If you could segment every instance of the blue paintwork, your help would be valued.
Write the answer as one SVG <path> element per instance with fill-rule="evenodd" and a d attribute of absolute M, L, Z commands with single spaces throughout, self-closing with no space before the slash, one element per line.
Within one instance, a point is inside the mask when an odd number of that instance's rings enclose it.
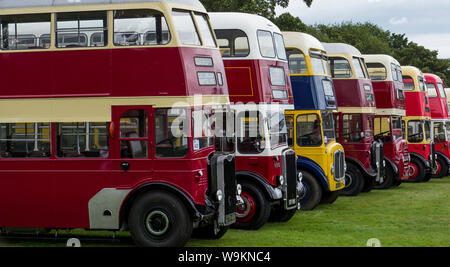
<path fill-rule="evenodd" d="M 294 100 L 296 110 L 337 110 L 337 102 L 335 97 L 330 97 L 325 95 L 323 87 L 323 80 L 327 79 L 331 81 L 331 79 L 323 76 L 291 76 L 291 81 Z"/>
<path fill-rule="evenodd" d="M 330 190 L 330 187 L 326 176 L 325 173 L 321 167 L 315 162 L 310 159 L 305 157 L 299 156 L 297 162 L 297 166 L 299 169 L 304 170 L 310 173 L 319 180 L 323 188 L 327 189 L 325 190 Z"/>

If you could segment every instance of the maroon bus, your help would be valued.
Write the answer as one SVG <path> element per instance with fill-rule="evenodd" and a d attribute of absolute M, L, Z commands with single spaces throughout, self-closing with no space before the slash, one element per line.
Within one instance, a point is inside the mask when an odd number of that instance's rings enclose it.
<path fill-rule="evenodd" d="M 374 139 L 373 126 L 376 106 L 374 93 L 364 60 L 360 52 L 354 47 L 350 45 L 338 43 L 324 43 L 324 46 L 328 53 L 330 62 L 332 76 L 334 81 L 338 110 L 335 114 L 336 131 L 339 143 L 343 145 L 345 151 L 347 166 L 346 178 L 345 182 L 346 186 L 341 192 L 341 194 L 354 196 L 362 192 L 367 192 L 371 190 L 376 182 L 382 182 L 384 174 L 384 165 L 383 144 Z"/>
<path fill-rule="evenodd" d="M 136 243 L 142 246 L 183 246 L 194 231 L 219 238 L 235 220 L 236 208 L 236 191 L 234 155 L 215 152 L 213 135 L 209 133 L 194 136 L 195 114 L 202 113 L 200 117 L 212 117 L 211 107 L 229 104 L 227 84 L 223 77 L 225 70 L 207 14 L 199 1 L 160 0 L 118 1 L 97 0 L 67 1 L 23 1 L 5 0 L 0 3 L 1 36 L 0 71 L 4 77 L 0 94 L 0 226 L 3 230 L 12 231 L 22 228 L 33 229 L 52 229 L 129 230 Z M 197 94 L 202 102 L 194 100 Z"/>

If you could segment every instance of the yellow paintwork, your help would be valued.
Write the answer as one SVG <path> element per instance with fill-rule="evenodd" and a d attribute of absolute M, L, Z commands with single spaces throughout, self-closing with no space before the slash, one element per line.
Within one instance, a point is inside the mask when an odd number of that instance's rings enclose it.
<path fill-rule="evenodd" d="M 159 11 L 165 16 L 169 30 L 171 35 L 171 39 L 169 43 L 164 45 L 152 45 L 152 47 L 200 47 L 198 46 L 186 45 L 182 44 L 171 15 L 172 10 L 185 10 L 198 13 L 206 14 L 204 9 L 192 6 L 167 2 L 144 2 L 142 3 L 128 3 L 101 5 L 86 5 L 64 6 L 39 7 L 27 8 L 0 9 L 0 15 L 43 14 L 51 14 L 51 46 L 47 49 L 8 50 L 0 50 L 0 53 L 14 53 L 25 52 L 59 51 L 82 50 L 122 49 L 130 48 L 126 46 L 115 46 L 111 40 L 114 40 L 113 15 L 113 10 L 140 9 L 149 9 Z M 87 12 L 90 11 L 107 11 L 108 23 L 108 40 L 110 40 L 106 46 L 102 47 L 63 48 L 57 48 L 55 45 L 56 13 L 65 12 Z M 204 39 L 200 31 L 197 32 L 202 43 Z M 133 48 L 147 48 L 150 46 L 133 46 Z M 196 20 L 194 20 L 194 24 L 198 27 Z M 220 49 L 218 48 L 213 48 L 207 47 L 211 49 Z M 209 18 L 208 23 L 210 24 Z"/>
<path fill-rule="evenodd" d="M 423 79 L 424 83 L 425 81 L 425 79 L 423 74 L 421 70 L 420 71 L 417 67 L 411 66 L 402 66 L 402 75 L 404 76 L 408 76 L 412 78 L 414 83 L 414 90 L 405 90 L 405 93 L 416 92 L 424 92 L 424 91 L 420 89 L 419 82 L 419 77 Z"/>
<path fill-rule="evenodd" d="M 296 152 L 296 155 L 308 158 L 316 163 L 321 167 L 325 174 L 327 178 L 328 182 L 330 186 L 330 191 L 335 191 L 343 189 L 345 186 L 344 181 L 337 182 L 334 178 L 331 169 L 332 165 L 334 162 L 334 153 L 338 150 L 344 151 L 343 146 L 334 140 L 326 145 L 322 141 L 322 145 L 318 147 L 299 147 L 294 140 L 294 147 L 290 147 Z M 318 115 L 321 121 L 322 126 L 322 119 L 321 112 L 312 110 L 299 111 L 288 110 L 284 112 L 286 116 L 290 116 L 294 118 L 294 133 L 288 133 L 295 137 L 296 135 L 296 123 L 298 115 L 313 114 Z M 322 132 L 322 140 L 324 140 L 323 131 Z"/>
<path fill-rule="evenodd" d="M 47 98 L 25 99 L 0 99 L 0 123 L 29 123 L 62 122 L 111 122 L 111 106 L 137 106 L 141 105 L 150 106 L 154 108 L 167 108 L 205 106 L 212 106 L 229 105 L 229 97 L 226 95 L 202 95 L 204 96 L 160 97 L 155 96 L 149 97 L 97 97 L 75 98 Z"/>
<path fill-rule="evenodd" d="M 422 121 L 431 120 L 431 118 L 430 117 L 414 116 L 410 116 L 408 117 L 403 117 L 402 119 L 405 123 L 405 134 L 406 138 L 408 135 L 408 128 L 407 126 L 409 121 Z M 425 129 L 425 125 L 423 125 L 423 129 L 424 135 L 423 141 L 419 143 L 412 143 L 411 144 L 418 145 L 427 145 L 431 144 L 431 139 L 427 140 L 426 138 Z M 410 142 L 408 140 L 408 138 L 405 139 L 408 141 L 408 144 L 410 144 Z"/>

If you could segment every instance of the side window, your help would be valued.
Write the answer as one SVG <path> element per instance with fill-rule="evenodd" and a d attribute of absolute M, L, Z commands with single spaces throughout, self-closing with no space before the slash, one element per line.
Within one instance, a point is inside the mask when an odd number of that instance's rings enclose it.
<path fill-rule="evenodd" d="M 192 112 L 193 128 L 194 135 L 193 144 L 193 148 L 194 152 L 214 145 L 214 132 L 212 131 L 213 121 L 212 110 L 197 110 Z"/>
<path fill-rule="evenodd" d="M 182 158 L 186 156 L 189 150 L 188 136 L 190 131 L 190 120 L 189 120 L 185 109 L 177 109 L 159 109 L 155 111 L 155 150 L 157 158 Z"/>
<path fill-rule="evenodd" d="M 287 60 L 287 59 L 284 40 L 282 35 L 277 33 L 274 33 L 274 39 L 276 47 L 277 55 L 280 60 Z"/>
<path fill-rule="evenodd" d="M 294 117 L 290 115 L 285 117 L 286 123 L 287 132 L 288 140 L 288 146 L 292 147 L 293 145 L 294 147 L 294 133 L 295 135 L 294 128 L 295 126 L 294 121 Z"/>
<path fill-rule="evenodd" d="M 354 58 L 352 59 L 356 74 L 357 78 L 363 79 L 366 78 L 363 65 L 362 64 L 360 59 L 358 58 Z"/>
<path fill-rule="evenodd" d="M 228 29 L 226 30 L 215 30 L 216 37 L 217 37 L 222 56 L 222 57 L 226 58 L 233 57 L 244 57 L 248 56 L 250 52 L 249 41 L 247 35 L 242 30 L 236 30 Z"/>
<path fill-rule="evenodd" d="M 374 81 L 383 81 L 387 79 L 387 72 L 386 68 L 383 64 L 379 63 L 367 63 L 368 72 L 371 80 Z M 392 69 L 393 72 L 397 70 L 396 69 Z"/>
<path fill-rule="evenodd" d="M 312 66 L 314 73 L 315 74 L 324 75 L 322 74 L 327 74 L 327 70 L 325 69 L 323 57 L 322 55 L 314 53 L 310 53 L 310 57 Z"/>
<path fill-rule="evenodd" d="M 413 143 L 419 143 L 423 141 L 424 139 L 424 130 L 423 123 L 420 121 L 409 121 L 408 124 L 408 142 Z"/>
<path fill-rule="evenodd" d="M 50 14 L 34 14 L 30 15 L 6 15 L 0 17 L 1 27 L 1 50 L 17 50 L 40 49 L 50 48 L 50 42 L 46 43 L 40 42 L 40 38 L 45 37 L 46 35 L 50 36 L 51 28 L 51 18 Z"/>
<path fill-rule="evenodd" d="M 125 112 L 120 119 L 120 138 L 121 158 L 135 159 L 144 158 L 148 158 L 148 112 L 145 110 L 130 110 Z"/>
<path fill-rule="evenodd" d="M 17 123 L 15 124 L 0 124 L 0 158 L 49 158 L 51 153 L 50 123 Z"/>
<path fill-rule="evenodd" d="M 319 116 L 316 114 L 309 114 L 307 115 L 301 115 L 297 117 L 296 125 L 297 141 L 297 145 L 301 147 L 317 147 L 322 145 L 322 135 L 321 122 Z"/>
<path fill-rule="evenodd" d="M 343 134 L 344 142 L 347 143 L 358 143 L 362 142 L 362 138 L 364 137 L 364 133 L 362 131 L 362 120 L 361 115 L 357 114 L 353 114 L 351 115 L 344 115 L 343 118 Z"/>
<path fill-rule="evenodd" d="M 212 33 L 212 30 L 209 23 L 207 16 L 204 14 L 200 14 L 196 13 L 195 16 L 199 30 L 202 36 L 203 41 L 205 46 L 210 47 L 217 47 L 216 42 Z"/>
<path fill-rule="evenodd" d="M 385 117 L 378 117 L 374 118 L 374 132 L 375 138 L 381 140 L 385 143 L 390 143 L 392 142 L 391 137 L 391 131 L 389 118 Z"/>
<path fill-rule="evenodd" d="M 275 58 L 275 50 L 274 43 L 272 35 L 272 33 L 268 31 L 258 30 L 257 34 L 259 43 L 260 51 L 262 57 L 271 58 Z"/>
<path fill-rule="evenodd" d="M 146 9 L 140 10 L 118 10 L 114 11 L 114 45 L 119 46 L 135 46 L 142 45 L 146 46 L 157 45 L 163 45 L 170 42 L 171 36 L 165 17 L 160 12 Z"/>
<path fill-rule="evenodd" d="M 409 76 L 403 76 L 404 90 L 406 90 L 411 91 L 415 89 L 415 86 L 413 78 Z"/>
<path fill-rule="evenodd" d="M 304 54 L 299 50 L 297 49 L 289 49 L 287 50 L 289 69 L 291 74 L 303 74 L 307 72 L 307 68 Z"/>
<path fill-rule="evenodd" d="M 334 78 L 348 78 L 352 77 L 352 70 L 350 64 L 348 60 L 344 58 L 330 58 L 330 65 L 333 79 Z"/>
<path fill-rule="evenodd" d="M 94 46 L 106 46 L 107 41 L 92 43 L 94 42 L 89 42 L 92 35 L 96 33 L 104 34 L 102 36 L 107 36 L 107 11 L 99 11 L 97 12 L 82 12 L 60 13 L 56 14 L 56 47 L 61 48 L 83 47 Z"/>
<path fill-rule="evenodd" d="M 223 110 L 219 110 L 215 110 L 214 115 L 214 123 L 215 139 L 215 143 L 216 151 L 235 153 L 235 111 L 227 109 Z"/>
<path fill-rule="evenodd" d="M 199 36 L 192 17 L 190 12 L 186 11 L 173 11 L 172 14 L 173 20 L 179 37 L 182 44 L 187 45 L 191 45 L 200 46 L 201 44 Z"/>
<path fill-rule="evenodd" d="M 391 64 L 392 79 L 395 81 L 400 81 L 400 77 L 398 75 L 397 66 L 395 64 Z"/>
<path fill-rule="evenodd" d="M 439 97 L 438 96 L 438 95 L 436 87 L 434 83 L 426 83 L 426 85 L 428 93 L 428 97 L 433 98 Z"/>
<path fill-rule="evenodd" d="M 237 123 L 237 130 L 238 140 L 237 144 L 239 152 L 243 154 L 257 154 L 262 153 L 265 149 L 266 145 L 265 143 L 266 141 L 264 137 L 264 120 L 261 113 L 256 111 L 248 112 L 242 112 L 238 114 Z"/>
<path fill-rule="evenodd" d="M 108 123 L 99 123 L 82 122 L 78 123 L 60 123 L 56 124 L 56 143 L 57 157 L 62 158 L 76 158 L 80 157 L 91 158 L 108 158 L 109 154 L 109 146 Z"/>

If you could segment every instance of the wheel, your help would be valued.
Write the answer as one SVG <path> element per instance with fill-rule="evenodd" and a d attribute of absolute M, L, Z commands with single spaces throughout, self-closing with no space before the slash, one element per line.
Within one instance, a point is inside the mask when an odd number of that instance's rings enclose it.
<path fill-rule="evenodd" d="M 375 178 L 369 177 L 364 177 L 363 182 L 363 187 L 361 191 L 361 192 L 366 193 L 370 192 L 374 187 L 375 185 Z"/>
<path fill-rule="evenodd" d="M 303 176 L 302 182 L 303 184 L 303 190 L 304 191 L 300 192 L 299 201 L 301 206 L 301 210 L 306 211 L 310 211 L 316 208 L 320 203 L 322 196 L 322 190 L 320 185 L 318 182 L 310 173 L 306 172 L 302 172 Z"/>
<path fill-rule="evenodd" d="M 225 235 L 229 228 L 230 227 L 219 227 L 219 231 L 217 233 L 214 228 L 215 228 L 213 224 L 209 224 L 209 225 L 204 227 L 198 228 L 193 230 L 192 237 L 193 238 L 200 239 L 204 239 L 217 240 L 221 238 Z"/>
<path fill-rule="evenodd" d="M 248 182 L 241 182 L 242 190 L 241 196 L 244 202 L 243 204 L 237 207 L 236 222 L 233 226 L 235 228 L 249 230 L 256 230 L 262 227 L 269 219 L 271 206 L 269 201 L 264 194 L 261 189 L 252 183 Z"/>
<path fill-rule="evenodd" d="M 443 157 L 439 156 L 436 158 L 437 168 L 435 172 L 432 176 L 432 178 L 442 178 L 446 176 L 447 176 L 449 167 L 446 160 Z"/>
<path fill-rule="evenodd" d="M 339 195 L 339 191 L 324 191 L 322 195 L 321 204 L 333 204 L 337 199 Z"/>
<path fill-rule="evenodd" d="M 180 247 L 185 245 L 191 236 L 193 229 L 193 221 L 185 206 L 177 197 L 170 193 L 162 191 L 153 191 L 142 195 L 135 201 L 130 211 L 128 218 L 128 222 L 132 238 L 138 246 L 151 247 Z"/>
<path fill-rule="evenodd" d="M 416 158 L 411 158 L 410 167 L 411 167 L 410 176 L 409 180 L 407 181 L 414 182 L 423 182 L 426 177 L 426 172 L 424 164 L 418 159 Z"/>
<path fill-rule="evenodd" d="M 339 191 L 339 195 L 348 196 L 356 196 L 362 191 L 364 184 L 364 178 L 360 171 L 359 170 L 354 164 L 348 163 L 347 166 L 347 171 L 345 175 L 345 188 Z"/>
<path fill-rule="evenodd" d="M 277 206 L 273 208 L 272 208 L 269 219 L 269 221 L 274 222 L 288 222 L 296 213 L 297 209 L 287 210 L 286 210 L 281 206 Z"/>
<path fill-rule="evenodd" d="M 382 183 L 378 183 L 376 182 L 374 186 L 374 189 L 382 189 L 382 190 L 391 188 L 395 183 L 395 176 L 393 168 L 391 166 L 387 166 L 385 169 L 384 181 Z"/>

